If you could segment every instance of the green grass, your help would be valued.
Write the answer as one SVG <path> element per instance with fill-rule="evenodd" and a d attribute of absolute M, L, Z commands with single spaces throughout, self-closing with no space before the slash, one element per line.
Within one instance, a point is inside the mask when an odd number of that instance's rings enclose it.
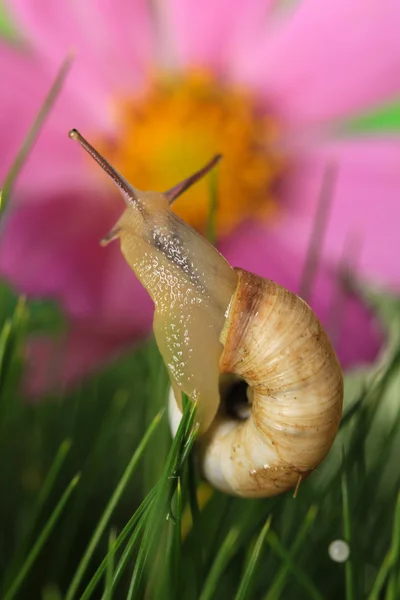
<path fill-rule="evenodd" d="M 301 484 L 297 497 L 290 493 L 267 500 L 241 500 L 214 491 L 204 505 L 201 481 L 190 458 L 196 432 L 193 407 L 188 401 L 178 435 L 171 441 L 166 415 L 159 412 L 166 404 L 167 384 L 164 367 L 153 339 L 101 372 L 64 397 L 50 398 L 36 405 L 23 401 L 15 384 L 22 377 L 21 346 L 30 330 L 30 305 L 15 298 L 12 309 L 9 290 L 3 288 L 8 314 L 4 315 L 0 349 L 1 419 L 0 454 L 0 488 L 8 492 L 0 495 L 0 522 L 1 540 L 0 567 L 3 598 L 15 598 L 85 598 L 181 598 L 206 600 L 212 598 L 241 598 L 270 600 L 280 598 L 397 598 L 399 593 L 400 473 L 398 468 L 400 422 L 397 390 L 400 378 L 399 347 L 394 348 L 375 374 L 359 373 L 356 386 L 348 377 L 345 416 L 339 436 L 327 460 L 309 480 Z M 352 550 L 347 564 L 334 563 L 327 554 L 330 542 L 339 538 L 347 540 Z M 398 304 L 394 299 L 390 305 L 392 312 Z M 34 311 L 35 329 L 38 325 L 37 311 Z"/>

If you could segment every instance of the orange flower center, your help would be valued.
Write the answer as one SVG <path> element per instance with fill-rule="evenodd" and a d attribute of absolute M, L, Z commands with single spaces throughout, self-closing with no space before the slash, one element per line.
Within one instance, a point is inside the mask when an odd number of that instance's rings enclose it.
<path fill-rule="evenodd" d="M 151 85 L 138 97 L 117 103 L 119 130 L 117 141 L 103 139 L 96 143 L 97 147 L 134 186 L 143 190 L 166 190 L 200 168 L 216 153 L 223 153 L 223 158 L 214 174 L 217 200 L 216 222 L 218 234 L 228 233 L 241 221 L 247 217 L 271 215 L 277 206 L 273 188 L 283 168 L 282 159 L 270 149 L 278 133 L 276 123 L 258 109 L 251 97 L 241 90 L 221 85 L 209 74 L 202 72 L 193 72 L 181 78 L 161 79 Z M 211 181 L 209 176 L 194 186 L 177 200 L 173 210 L 194 227 L 204 233 L 210 209 Z"/>

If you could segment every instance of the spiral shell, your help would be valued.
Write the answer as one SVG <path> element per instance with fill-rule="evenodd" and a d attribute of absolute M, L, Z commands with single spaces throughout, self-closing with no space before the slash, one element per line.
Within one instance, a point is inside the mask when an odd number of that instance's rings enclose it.
<path fill-rule="evenodd" d="M 199 442 L 201 467 L 205 477 L 212 485 L 224 492 L 245 497 L 266 497 L 276 495 L 294 487 L 324 460 L 335 438 L 341 418 L 343 398 L 343 381 L 341 368 L 328 337 L 314 313 L 302 299 L 279 285 L 237 268 L 238 285 L 229 307 L 226 322 L 221 335 L 223 350 L 220 360 L 220 374 L 229 373 L 244 379 L 249 387 L 250 415 L 245 421 L 236 419 L 229 415 L 222 401 L 219 411 L 210 428 Z M 170 411 L 173 429 L 179 420 L 174 397 L 170 396 Z"/>

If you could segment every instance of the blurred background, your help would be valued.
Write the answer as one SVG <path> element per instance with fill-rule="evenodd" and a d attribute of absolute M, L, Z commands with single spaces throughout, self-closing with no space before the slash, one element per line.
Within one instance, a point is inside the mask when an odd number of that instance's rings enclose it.
<path fill-rule="evenodd" d="M 88 596 L 92 578 L 106 555 L 107 573 L 90 592 L 92 597 L 139 598 L 400 598 L 399 409 L 400 276 L 398 230 L 400 211 L 400 7 L 395 0 L 364 1 L 270 0 L 188 2 L 183 0 L 67 0 L 60 5 L 50 0 L 4 0 L 0 2 L 0 186 L 2 190 L 0 246 L 0 580 L 3 598 L 56 599 Z M 160 552 L 137 584 L 131 580 L 149 527 L 141 522 L 121 570 L 121 555 L 113 551 L 113 541 L 164 474 L 171 475 L 171 438 L 165 413 L 130 477 L 121 480 L 146 431 L 167 402 L 168 376 L 152 335 L 153 304 L 121 254 L 118 242 L 99 246 L 123 212 L 123 198 L 99 167 L 67 135 L 76 127 L 137 189 L 166 191 L 202 167 L 216 152 L 224 155 L 218 167 L 174 202 L 173 210 L 217 246 L 229 263 L 273 280 L 305 298 L 322 321 L 338 354 L 345 376 L 345 404 L 340 432 L 326 461 L 300 488 L 295 500 L 291 493 L 265 500 L 239 500 L 214 491 L 197 475 L 172 497 L 182 528 L 182 543 L 174 520 L 160 509 Z M 338 561 L 329 544 L 343 539 L 351 553 Z M 190 508 L 192 486 L 197 486 L 196 521 Z M 256 548 L 259 566 L 249 576 Z M 118 495 L 105 517 L 112 494 Z M 268 516 L 272 525 L 262 530 Z"/>

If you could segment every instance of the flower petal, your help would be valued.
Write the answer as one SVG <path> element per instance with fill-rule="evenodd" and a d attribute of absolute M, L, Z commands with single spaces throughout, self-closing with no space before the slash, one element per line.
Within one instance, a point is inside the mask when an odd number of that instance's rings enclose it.
<path fill-rule="evenodd" d="M 146 0 L 136 0 L 116 2 L 109 0 L 88 0 L 84 2 L 66 2 L 59 4 L 49 0 L 11 0 L 9 4 L 9 10 L 24 31 L 26 37 L 41 54 L 43 59 L 53 65 L 60 63 L 72 50 L 76 58 L 76 66 L 68 86 L 88 108 L 95 112 L 105 110 L 111 92 L 118 93 L 125 93 L 134 89 L 142 80 L 151 63 L 153 36 L 149 9 Z"/>
<path fill-rule="evenodd" d="M 286 124 L 308 125 L 330 119 L 346 116 L 357 111 L 368 109 L 377 103 L 384 102 L 400 91 L 400 37 L 397 32 L 400 19 L 400 3 L 395 0 L 363 0 L 324 2 L 317 0 L 302 0 L 270 27 L 255 35 L 245 48 L 240 48 L 233 65 L 233 75 L 265 95 L 271 108 L 282 117 Z"/>
<path fill-rule="evenodd" d="M 340 260 L 347 245 L 356 238 L 361 242 L 361 253 L 357 260 L 357 270 L 361 276 L 393 289 L 400 289 L 400 270 L 397 258 L 400 251 L 398 228 L 400 217 L 400 139 L 365 138 L 357 140 L 345 140 L 322 144 L 302 151 L 297 158 L 297 167 L 287 176 L 282 193 L 282 202 L 285 210 L 275 232 L 292 252 L 304 253 L 309 241 L 312 230 L 325 169 L 330 161 L 337 164 L 337 176 L 333 192 L 326 231 L 324 235 L 322 252 L 328 261 L 334 264 Z"/>
<path fill-rule="evenodd" d="M 335 273 L 324 265 L 319 271 L 314 282 L 313 292 L 309 302 L 311 306 L 325 326 L 335 347 L 343 367 L 356 367 L 375 359 L 382 343 L 382 333 L 371 312 L 360 299 L 347 294 L 342 290 Z M 260 224 L 243 224 L 238 231 L 223 242 L 220 248 L 223 254 L 231 264 L 272 280 L 292 291 L 298 293 L 305 256 L 298 252 L 290 250 L 272 233 Z"/>
<path fill-rule="evenodd" d="M 259 26 L 269 15 L 271 6 L 275 0 L 254 0 L 244 3 L 239 0 L 208 0 L 201 2 L 188 2 L 184 0 L 171 0 L 168 6 L 168 10 L 162 16 L 162 26 L 171 28 L 169 44 L 175 46 L 172 56 L 182 67 L 201 66 L 211 67 L 220 72 L 229 61 L 234 47 L 245 43 L 250 36 L 250 32 L 254 33 L 254 28 Z"/>
<path fill-rule="evenodd" d="M 23 143 L 56 77 L 59 68 L 47 69 L 37 56 L 17 48 L 12 47 L 0 42 L 0 80 L 8 84 L 3 85 L 0 97 L 0 126 L 2 137 L 0 169 L 0 181 L 3 181 Z M 78 152 L 67 136 L 68 130 L 73 126 L 85 128 L 94 128 L 93 114 L 84 111 L 80 105 L 71 101 L 71 96 L 62 88 L 39 134 L 34 147 L 24 164 L 21 174 L 16 183 L 16 190 L 27 192 L 34 188 L 37 194 L 56 185 L 68 187 L 79 179 L 83 164 L 82 153 Z"/>
<path fill-rule="evenodd" d="M 91 326 L 97 335 L 125 338 L 150 327 L 152 312 L 152 303 L 123 258 L 118 243 L 114 243 L 105 248 L 100 247 L 99 241 L 114 225 L 123 208 L 119 198 L 90 194 L 84 195 L 78 190 L 72 194 L 54 196 L 22 206 L 12 211 L 5 223 L 0 242 L 0 273 L 22 292 L 35 297 L 49 297 L 60 301 L 65 311 L 73 321 L 84 322 L 86 327 Z"/>

